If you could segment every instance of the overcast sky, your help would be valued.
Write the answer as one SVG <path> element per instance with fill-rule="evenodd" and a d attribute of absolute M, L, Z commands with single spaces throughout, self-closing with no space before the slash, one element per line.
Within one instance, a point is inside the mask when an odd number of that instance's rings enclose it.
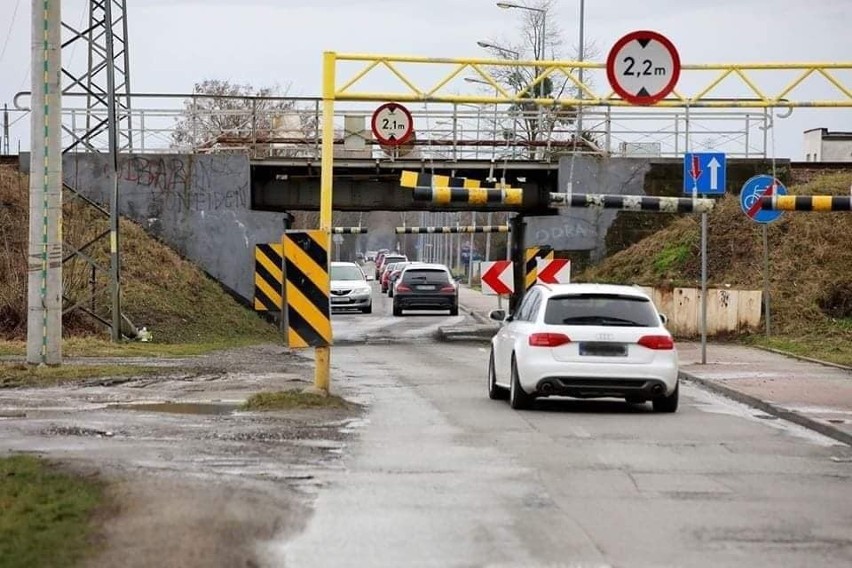
<path fill-rule="evenodd" d="M 321 85 L 321 53 L 327 50 L 354 53 L 384 53 L 450 57 L 474 57 L 486 55 L 475 41 L 486 38 L 517 45 L 523 11 L 498 9 L 491 0 L 127 0 L 133 92 L 190 92 L 194 83 L 207 78 L 227 79 L 259 86 L 290 85 L 290 95 L 319 96 Z M 598 62 L 620 36 L 637 29 L 652 29 L 667 35 L 677 47 L 683 63 L 830 61 L 852 61 L 852 0 L 586 0 L 585 37 L 599 48 Z M 15 92 L 29 89 L 31 0 L 0 0 L 0 103 L 11 103 Z M 776 125 L 776 155 L 803 160 L 802 130 L 815 127 L 852 131 L 852 109 L 826 110 L 798 110 Z M 554 9 L 547 21 L 548 29 L 561 29 L 566 56 L 577 46 L 579 0 L 554 0 Z M 63 0 L 63 21 L 79 23 L 89 2 L 83 0 Z M 803 93 L 815 98 L 837 97 L 825 83 L 814 80 Z M 74 66 L 85 62 L 82 46 L 73 55 Z M 852 73 L 844 73 L 842 82 L 852 86 Z"/>

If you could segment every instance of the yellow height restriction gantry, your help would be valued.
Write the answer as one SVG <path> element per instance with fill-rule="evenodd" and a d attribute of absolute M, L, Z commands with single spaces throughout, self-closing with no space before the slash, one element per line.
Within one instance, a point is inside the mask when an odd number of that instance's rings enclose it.
<path fill-rule="evenodd" d="M 604 70 L 603 63 L 568 61 L 524 61 L 491 59 L 435 58 L 326 52 L 323 56 L 323 101 L 321 166 L 320 229 L 330 243 L 332 217 L 334 118 L 335 101 L 411 102 L 510 104 L 525 103 L 546 106 L 632 106 L 610 90 L 600 91 L 601 86 L 578 80 L 578 70 Z M 655 107 L 763 108 L 780 107 L 852 108 L 852 89 L 844 83 L 844 75 L 852 71 L 852 62 L 836 63 L 777 63 L 685 65 L 681 67 L 680 84 L 697 84 L 702 86 L 688 93 L 675 88 L 671 96 L 656 103 Z M 330 347 L 316 347 L 315 387 L 327 392 L 330 384 Z M 495 89 L 493 95 L 453 93 L 464 72 L 473 74 Z M 532 78 L 519 92 L 511 91 L 497 79 L 500 70 L 526 69 Z M 552 80 L 564 78 L 572 88 L 562 89 L 566 97 L 550 98 L 536 97 L 540 84 L 548 78 Z M 832 97 L 819 100 L 800 99 L 803 83 L 820 80 L 828 84 Z M 399 86 L 397 90 L 385 92 L 370 91 L 371 78 L 389 74 L 396 78 Z M 720 86 L 737 80 L 748 94 L 746 98 L 719 97 Z M 779 88 L 761 87 L 759 76 L 767 73 L 788 76 L 786 84 Z M 340 82 L 337 73 L 343 74 L 342 66 L 356 68 Z M 440 78 L 427 83 L 420 76 L 437 74 Z"/>
<path fill-rule="evenodd" d="M 628 102 L 620 99 L 612 89 L 600 91 L 601 86 L 579 81 L 577 70 L 604 70 L 603 63 L 568 61 L 525 61 L 494 59 L 465 59 L 431 58 L 382 55 L 327 53 L 332 64 L 347 63 L 360 67 L 333 92 L 336 100 L 357 101 L 437 102 L 454 103 L 533 103 L 538 105 L 633 106 Z M 769 107 L 852 107 L 852 89 L 844 84 L 845 74 L 852 70 L 852 62 L 828 62 L 824 63 L 770 63 L 682 65 L 679 84 L 695 84 L 701 86 L 688 94 L 676 88 L 672 95 L 653 106 L 662 107 L 764 108 Z M 464 73 L 471 74 L 494 88 L 494 94 L 458 94 L 450 92 Z M 521 90 L 514 92 L 498 79 L 500 71 L 523 69 L 528 69 L 532 78 Z M 534 97 L 540 92 L 537 86 L 546 79 L 567 81 L 573 88 L 563 89 L 566 96 L 555 98 Z M 804 90 L 801 86 L 820 80 L 828 85 L 833 97 L 821 100 L 796 99 Z M 371 78 L 389 74 L 397 79 L 400 89 L 393 92 L 377 92 L 366 90 Z M 720 86 L 740 83 L 749 97 L 735 98 L 719 96 Z M 440 79 L 428 84 L 412 76 L 414 71 L 424 71 L 428 74 L 443 73 Z M 774 84 L 786 79 L 781 88 L 760 87 L 768 77 Z"/>

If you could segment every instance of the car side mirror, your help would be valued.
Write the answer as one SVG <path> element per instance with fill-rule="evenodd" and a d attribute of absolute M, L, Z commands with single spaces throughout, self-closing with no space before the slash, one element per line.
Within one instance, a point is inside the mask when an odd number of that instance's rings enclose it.
<path fill-rule="evenodd" d="M 503 322 L 506 320 L 506 312 L 500 308 L 496 310 L 492 310 L 489 314 L 489 318 L 494 321 Z"/>
<path fill-rule="evenodd" d="M 668 319 L 666 315 L 664 314 L 660 314 L 659 316 L 661 321 L 663 325 L 666 325 L 668 323 Z"/>

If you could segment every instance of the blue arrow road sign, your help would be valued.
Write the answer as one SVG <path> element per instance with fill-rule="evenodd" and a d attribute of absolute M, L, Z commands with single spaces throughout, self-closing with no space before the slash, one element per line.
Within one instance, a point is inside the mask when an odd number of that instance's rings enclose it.
<path fill-rule="evenodd" d="M 726 186 L 726 155 L 722 153 L 686 153 L 684 157 L 684 183 L 683 190 L 685 194 L 695 193 L 705 195 L 724 195 Z"/>
<path fill-rule="evenodd" d="M 740 201 L 741 207 L 748 217 L 757 222 L 765 224 L 776 220 L 781 217 L 783 211 L 769 210 L 762 210 L 760 198 L 763 196 L 780 195 L 786 195 L 787 191 L 784 185 L 773 176 L 762 174 L 750 178 L 743 186 L 740 195 Z"/>

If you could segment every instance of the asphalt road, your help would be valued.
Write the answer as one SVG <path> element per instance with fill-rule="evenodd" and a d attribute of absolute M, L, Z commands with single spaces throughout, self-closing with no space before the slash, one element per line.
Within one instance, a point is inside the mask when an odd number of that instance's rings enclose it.
<path fill-rule="evenodd" d="M 355 446 L 347 450 L 343 468 L 324 473 L 327 486 L 317 497 L 314 514 L 302 535 L 271 547 L 269 552 L 289 567 L 356 566 L 562 566 L 663 567 L 852 566 L 852 451 L 849 447 L 689 385 L 682 386 L 680 411 L 673 415 L 654 414 L 649 405 L 631 406 L 619 401 L 540 400 L 532 411 L 514 412 L 505 402 L 488 400 L 485 387 L 486 347 L 479 343 L 437 343 L 430 337 L 435 327 L 464 319 L 435 315 L 392 318 L 388 300 L 376 297 L 374 314 L 334 316 L 337 344 L 332 355 L 337 388 L 358 397 L 370 407 Z"/>

